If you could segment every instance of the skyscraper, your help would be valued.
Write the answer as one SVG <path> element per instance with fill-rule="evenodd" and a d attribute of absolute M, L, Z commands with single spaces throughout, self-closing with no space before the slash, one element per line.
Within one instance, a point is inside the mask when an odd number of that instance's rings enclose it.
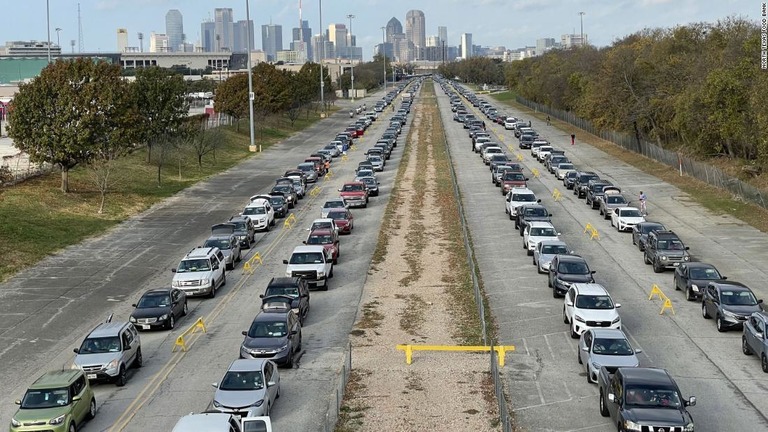
<path fill-rule="evenodd" d="M 201 25 L 201 39 L 200 43 L 203 51 L 206 52 L 212 52 L 216 51 L 215 26 L 215 22 L 210 20 L 204 21 Z"/>
<path fill-rule="evenodd" d="M 406 15 L 406 25 L 405 23 L 406 40 L 412 43 L 415 51 L 418 52 L 418 48 L 425 47 L 426 43 L 425 16 L 423 12 L 419 10 L 409 10 Z M 414 55 L 413 59 L 418 59 Z"/>
<path fill-rule="evenodd" d="M 159 34 L 151 31 L 150 38 L 150 47 L 149 52 L 152 53 L 165 52 L 169 52 L 170 49 L 168 36 L 165 34 Z"/>
<path fill-rule="evenodd" d="M 123 28 L 117 28 L 117 45 L 119 53 L 125 52 L 128 46 L 128 33 L 127 29 Z"/>
<path fill-rule="evenodd" d="M 473 56 L 472 33 L 463 33 L 461 36 L 461 58 L 465 60 L 470 58 Z"/>
<path fill-rule="evenodd" d="M 441 45 L 448 45 L 447 34 L 447 27 L 443 26 L 438 26 L 438 35 L 440 42 Z"/>
<path fill-rule="evenodd" d="M 254 38 L 254 32 L 253 21 L 239 20 L 233 24 L 233 37 L 234 41 L 233 48 L 233 52 L 243 53 L 248 51 L 248 47 L 249 27 L 250 29 L 250 45 L 251 49 L 255 49 Z"/>
<path fill-rule="evenodd" d="M 328 30 L 328 40 L 334 44 L 335 57 L 346 58 L 347 56 L 347 27 L 343 24 L 330 24 Z"/>
<path fill-rule="evenodd" d="M 389 21 L 386 26 L 386 43 L 394 43 L 394 35 L 398 35 L 403 34 L 403 27 L 400 21 L 396 18 L 392 17 Z"/>
<path fill-rule="evenodd" d="M 298 45 L 298 41 L 303 41 L 305 50 L 306 50 L 307 59 L 313 59 L 313 45 L 311 40 L 312 38 L 312 33 L 311 29 L 307 20 L 301 20 L 301 28 L 295 27 L 292 30 L 292 35 L 291 50 L 300 51 L 300 47 Z"/>
<path fill-rule="evenodd" d="M 233 12 L 231 8 L 216 8 L 214 11 L 215 26 L 214 51 L 231 51 L 234 46 L 234 33 Z"/>
<path fill-rule="evenodd" d="M 183 19 L 181 12 L 176 9 L 170 9 L 165 16 L 166 24 L 166 34 L 168 37 L 168 41 L 169 51 L 175 52 L 177 51 L 181 51 L 184 42 Z"/>
<path fill-rule="evenodd" d="M 268 61 L 275 61 L 277 51 L 283 51 L 282 32 L 282 26 L 273 24 L 268 24 L 262 25 L 262 50 L 266 53 Z"/>

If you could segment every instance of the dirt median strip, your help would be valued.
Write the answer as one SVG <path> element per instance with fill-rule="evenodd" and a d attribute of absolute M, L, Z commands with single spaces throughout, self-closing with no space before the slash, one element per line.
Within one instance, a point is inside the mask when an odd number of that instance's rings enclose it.
<path fill-rule="evenodd" d="M 412 111 L 414 118 L 375 254 L 365 287 L 356 325 L 352 333 L 353 367 L 336 431 L 398 430 L 411 431 L 430 429 L 449 430 L 464 429 L 482 431 L 498 430 L 496 408 L 492 385 L 488 379 L 489 362 L 487 353 L 425 351 L 416 353 L 412 365 L 406 365 L 404 353 L 394 348 L 399 344 L 452 345 L 481 344 L 481 330 L 475 307 L 470 274 L 463 247 L 455 197 L 452 190 L 448 156 L 432 82 L 425 81 Z"/>

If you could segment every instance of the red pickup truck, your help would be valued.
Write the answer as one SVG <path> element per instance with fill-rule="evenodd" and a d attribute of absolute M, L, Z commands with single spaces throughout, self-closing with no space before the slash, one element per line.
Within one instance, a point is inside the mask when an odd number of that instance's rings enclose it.
<path fill-rule="evenodd" d="M 364 183 L 360 182 L 347 182 L 338 190 L 342 198 L 348 206 L 363 207 L 367 207 L 368 201 L 368 190 Z"/>

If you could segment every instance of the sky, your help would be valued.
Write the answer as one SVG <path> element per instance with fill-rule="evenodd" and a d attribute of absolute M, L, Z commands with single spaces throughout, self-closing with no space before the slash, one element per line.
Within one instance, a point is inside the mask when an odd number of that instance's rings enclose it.
<path fill-rule="evenodd" d="M 322 20 L 324 29 L 331 23 L 350 24 L 347 15 L 353 14 L 352 28 L 366 60 L 371 58 L 374 48 L 382 39 L 382 28 L 393 16 L 399 19 L 405 29 L 405 14 L 412 9 L 422 10 L 426 18 L 426 36 L 437 35 L 437 26 L 446 26 L 448 31 L 448 46 L 458 46 L 461 33 L 473 33 L 473 44 L 490 47 L 501 46 L 511 49 L 534 46 L 536 39 L 550 37 L 559 41 L 561 34 L 580 33 L 580 12 L 584 12 L 583 27 L 590 43 L 600 47 L 610 45 L 613 41 L 646 28 L 671 27 L 696 22 L 714 22 L 732 16 L 743 17 L 757 22 L 760 18 L 761 1 L 753 0 L 327 0 L 302 0 L 303 19 L 308 20 L 313 33 L 317 35 L 320 22 L 318 11 L 322 2 Z M 139 46 L 137 32 L 145 33 L 144 47 L 147 51 L 149 32 L 165 33 L 165 14 L 170 9 L 179 9 L 183 15 L 185 32 L 189 41 L 199 40 L 201 22 L 212 16 L 215 7 L 232 7 L 235 21 L 245 19 L 245 0 L 50 0 L 50 39 L 56 44 L 58 27 L 63 52 L 71 52 L 70 40 L 78 40 L 78 1 L 81 9 L 84 52 L 117 52 L 116 28 L 128 28 L 130 46 Z M 4 17 L 0 32 L 0 44 L 13 40 L 46 40 L 46 0 L 1 0 L 0 15 Z M 299 0 L 250 0 L 251 17 L 254 22 L 256 49 L 261 49 L 261 24 L 282 24 L 284 49 L 288 49 L 292 28 L 298 26 Z"/>

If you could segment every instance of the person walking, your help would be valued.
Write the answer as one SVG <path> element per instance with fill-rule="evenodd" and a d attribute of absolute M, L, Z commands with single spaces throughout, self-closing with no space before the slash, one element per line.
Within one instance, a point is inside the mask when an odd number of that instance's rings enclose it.
<path fill-rule="evenodd" d="M 639 196 L 640 207 L 640 211 L 643 216 L 647 216 L 647 207 L 646 203 L 647 199 L 647 195 L 642 191 L 640 191 Z"/>
<path fill-rule="evenodd" d="M 551 123 L 551 119 L 549 115 L 548 115 L 546 119 L 548 127 L 549 126 L 550 126 Z"/>
<path fill-rule="evenodd" d="M 482 123 L 482 129 L 485 130 L 486 130 L 486 125 L 484 121 Z"/>

